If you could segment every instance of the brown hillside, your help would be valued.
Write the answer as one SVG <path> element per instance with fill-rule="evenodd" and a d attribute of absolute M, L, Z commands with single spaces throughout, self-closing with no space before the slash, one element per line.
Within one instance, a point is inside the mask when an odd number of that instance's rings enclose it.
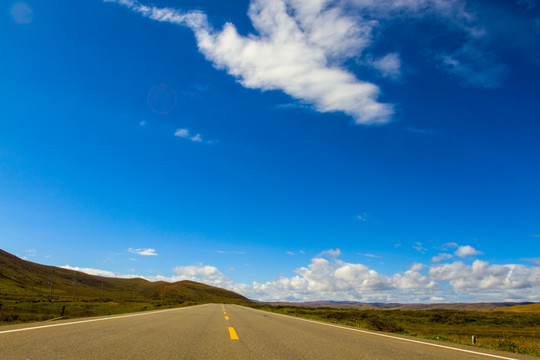
<path fill-rule="evenodd" d="M 234 292 L 187 280 L 171 283 L 162 281 L 154 282 L 139 278 L 130 279 L 102 277 L 52 266 L 43 265 L 24 260 L 0 249 L 0 298 L 7 299 L 32 299 L 71 300 L 75 297 L 78 300 L 108 300 L 114 301 L 121 300 L 165 300 L 177 302 L 195 302 L 202 303 L 215 302 L 238 303 L 250 302 L 247 298 Z M 53 280 L 51 293 L 51 279 Z"/>

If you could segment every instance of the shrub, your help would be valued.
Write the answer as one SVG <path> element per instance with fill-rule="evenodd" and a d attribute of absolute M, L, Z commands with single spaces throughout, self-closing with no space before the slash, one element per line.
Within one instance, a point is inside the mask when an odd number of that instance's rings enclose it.
<path fill-rule="evenodd" d="M 366 320 L 367 325 L 371 328 L 378 331 L 382 331 L 395 333 L 404 331 L 404 329 L 391 319 L 378 315 L 370 315 Z"/>

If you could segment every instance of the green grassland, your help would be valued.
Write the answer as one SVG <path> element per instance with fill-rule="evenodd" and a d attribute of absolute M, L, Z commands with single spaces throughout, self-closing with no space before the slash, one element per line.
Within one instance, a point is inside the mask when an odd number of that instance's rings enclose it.
<path fill-rule="evenodd" d="M 326 308 L 314 308 L 287 306 L 253 305 L 258 309 L 316 320 L 386 332 L 397 333 L 430 339 L 461 344 L 472 344 L 472 335 L 476 337 L 476 346 L 536 356 L 540 356 L 540 312 L 486 311 L 456 310 L 441 309 L 421 310 L 387 310 L 373 309 L 369 310 Z"/>

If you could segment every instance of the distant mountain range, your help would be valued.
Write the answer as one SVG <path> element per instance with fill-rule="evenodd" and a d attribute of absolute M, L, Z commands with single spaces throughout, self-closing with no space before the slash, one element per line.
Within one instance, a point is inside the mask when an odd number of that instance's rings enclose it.
<path fill-rule="evenodd" d="M 243 296 L 231 291 L 188 280 L 171 283 L 163 281 L 151 282 L 141 278 L 126 279 L 96 276 L 80 272 L 52 266 L 43 265 L 21 259 L 0 249 L 0 299 L 22 299 L 26 300 L 45 299 L 51 299 L 57 301 L 79 300 L 86 301 L 95 301 L 158 300 L 179 303 L 217 303 L 221 302 L 242 304 L 252 302 Z"/>
<path fill-rule="evenodd" d="M 324 307 L 337 308 L 360 309 L 384 309 L 407 310 L 451 309 L 454 310 L 501 310 L 505 309 L 510 310 L 515 306 L 527 306 L 532 309 L 538 304 L 531 302 L 491 302 L 469 303 L 429 303 L 431 304 L 417 303 L 404 304 L 400 303 L 369 303 L 349 301 L 311 301 L 309 302 L 267 302 L 266 304 L 274 305 L 308 307 Z"/>

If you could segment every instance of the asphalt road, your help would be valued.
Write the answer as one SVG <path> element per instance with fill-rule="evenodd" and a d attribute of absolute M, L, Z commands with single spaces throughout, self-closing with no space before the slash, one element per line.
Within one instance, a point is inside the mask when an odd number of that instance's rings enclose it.
<path fill-rule="evenodd" d="M 446 343 L 424 342 L 418 339 L 365 331 L 303 320 L 232 305 L 209 304 L 193 307 L 108 317 L 8 326 L 0 327 L 0 360 L 71 359 L 230 359 L 367 359 L 371 360 L 386 359 L 477 359 L 481 360 L 500 359 L 539 359 L 537 358 L 464 346 L 453 346 Z"/>

